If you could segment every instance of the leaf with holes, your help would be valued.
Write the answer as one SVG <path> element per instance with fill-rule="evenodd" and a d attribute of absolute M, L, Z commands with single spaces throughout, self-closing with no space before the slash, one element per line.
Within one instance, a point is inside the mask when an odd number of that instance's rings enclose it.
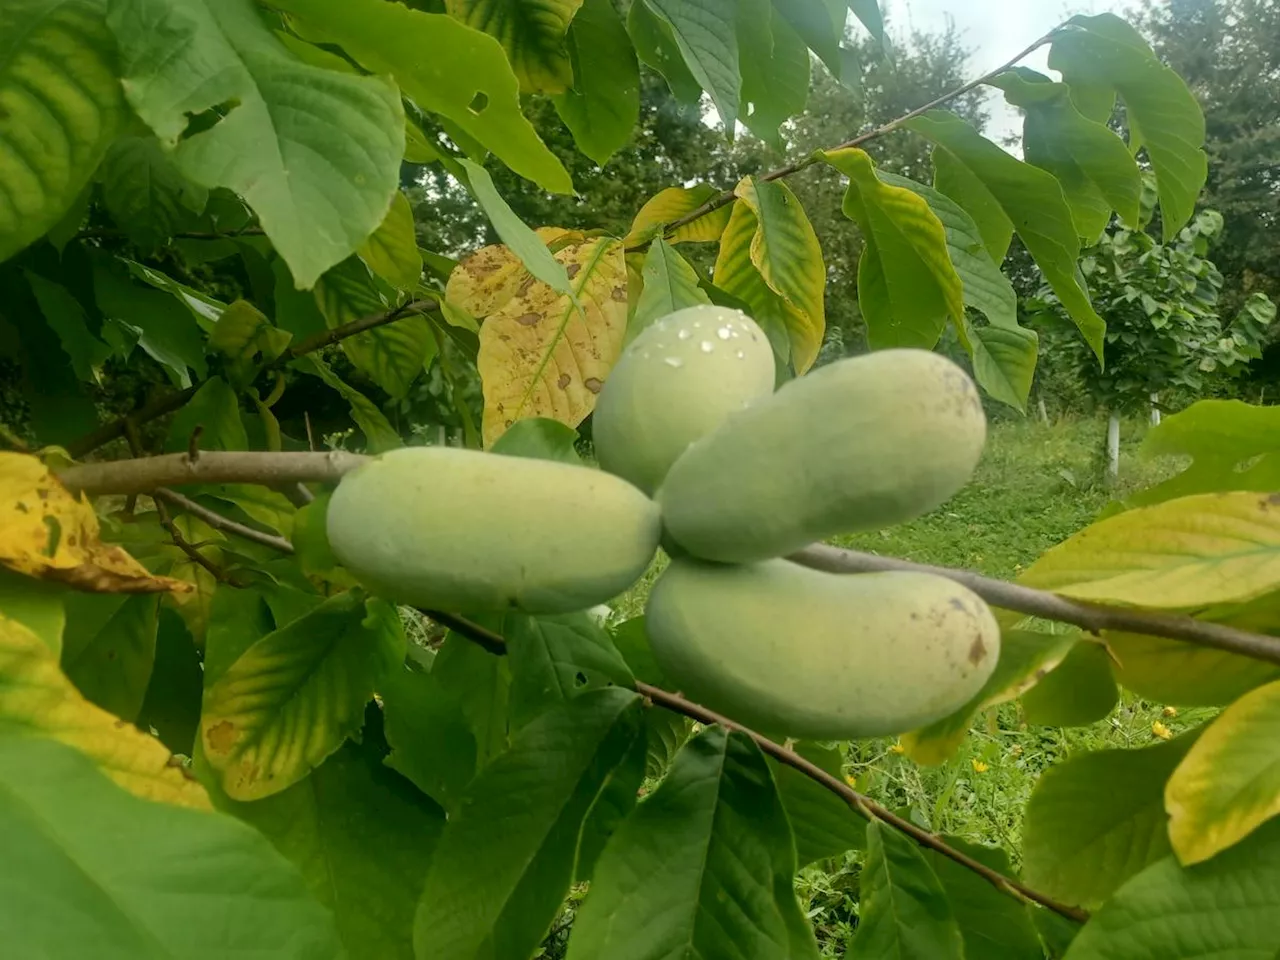
<path fill-rule="evenodd" d="M 0 534 L 0 565 L 20 574 L 70 586 L 80 590 L 108 593 L 143 593 L 186 590 L 186 585 L 169 578 L 153 576 L 123 549 L 102 543 L 98 519 L 89 500 L 73 496 L 38 458 L 24 454 L 0 452 L 0 510 L 8 518 Z"/>
<path fill-rule="evenodd" d="M 159 741 L 86 700 L 64 675 L 52 650 L 35 634 L 17 621 L 0 616 L 0 675 L 6 679 L 0 686 L 0 733 L 48 737 L 74 747 L 94 762 L 108 777 L 133 794 L 151 800 L 199 809 L 209 808 L 208 796 Z"/>
<path fill-rule="evenodd" d="M 686 307 L 710 303 L 710 299 L 700 286 L 697 274 L 676 250 L 659 236 L 653 239 L 645 256 L 642 272 L 643 286 L 633 315 L 627 326 L 625 341 L 629 343 L 652 322 L 675 311 Z"/>
<path fill-rule="evenodd" d="M 709 184 L 700 184 L 693 187 L 667 187 L 645 202 L 636 215 L 624 242 L 628 248 L 638 246 L 657 236 L 666 225 L 691 213 L 721 192 Z M 727 204 L 676 229 L 666 240 L 672 244 L 683 242 L 709 242 L 718 240 L 728 223 L 731 211 Z"/>
<path fill-rule="evenodd" d="M 735 32 L 735 0 L 639 0 L 669 28 L 682 57 L 689 70 L 700 86 L 709 93 L 725 128 L 730 136 L 739 113 L 739 88 L 741 84 L 737 38 Z"/>
<path fill-rule="evenodd" d="M 206 687 L 199 735 L 206 760 L 217 775 L 223 790 L 235 800 L 253 800 L 280 792 L 307 775 L 359 727 L 378 678 L 402 659 L 404 639 L 396 609 L 374 599 L 366 605 L 354 591 L 337 595 L 309 613 L 256 641 L 219 677 Z"/>
<path fill-rule="evenodd" d="M 603 957 L 649 960 L 671 957 L 716 956 L 723 944 L 733 943 L 740 956 L 817 959 L 817 946 L 794 893 L 795 854 L 788 821 L 764 756 L 746 735 L 711 726 L 684 745 L 659 789 L 635 809 L 609 841 L 596 866 L 591 888 L 576 916 L 568 953 L 569 960 Z"/>
<path fill-rule="evenodd" d="M 412 208 L 406 195 L 398 189 L 392 198 L 391 205 L 382 223 L 357 250 L 358 255 L 373 272 L 398 289 L 410 290 L 416 287 L 422 274 L 422 258 L 418 251 Z"/>
<path fill-rule="evenodd" d="M 512 678 L 510 716 L 513 729 L 524 725 L 550 706 L 572 698 L 587 690 L 609 686 L 632 687 L 634 678 L 606 632 L 589 614 L 582 612 L 555 616 L 510 615 L 504 625 Z"/>
<path fill-rule="evenodd" d="M 483 434 L 485 445 L 490 447 L 516 420 L 543 415 L 575 428 L 594 408 L 595 400 L 621 350 L 626 325 L 627 287 L 622 245 L 616 241 L 604 238 L 567 246 L 553 256 L 573 285 L 573 299 L 536 280 L 487 319 L 481 327 L 478 366 L 484 390 Z"/>
<path fill-rule="evenodd" d="M 63 635 L 62 664 L 65 673 L 87 699 L 120 718 L 132 722 L 138 717 L 151 677 L 156 653 L 158 600 L 154 595 L 108 596 L 76 593 L 65 598 L 68 623 Z"/>
<path fill-rule="evenodd" d="M 551 94 L 560 93 L 573 85 L 574 75 L 566 43 L 566 35 L 583 0 L 445 0 L 445 7 L 451 16 L 494 37 L 502 44 L 523 92 Z"/>
<path fill-rule="evenodd" d="M 1 737 L 0 748 L 0 843 L 6 858 L 5 896 L 0 899 L 0 925 L 5 931 L 5 952 L 24 957 L 215 957 L 242 960 L 268 955 L 286 960 L 309 960 L 336 956 L 341 949 L 330 914 L 309 895 L 299 874 L 256 831 L 223 815 L 176 808 L 139 800 L 110 783 L 90 762 L 67 747 L 41 738 Z"/>
<path fill-rule="evenodd" d="M 1023 838 L 1023 872 L 1028 885 L 1067 902 L 1089 906 L 1103 902 L 1128 879 L 1169 853 L 1168 820 L 1164 806 L 1165 783 L 1196 740 L 1194 732 L 1166 743 L 1135 750 L 1103 750 L 1085 753 L 1048 768 L 1041 776 L 1027 806 Z"/>
<path fill-rule="evenodd" d="M 496 758 L 471 784 L 457 814 L 448 821 L 425 878 L 414 929 L 417 956 L 473 958 L 486 943 L 495 956 L 529 956 L 557 914 L 573 879 L 579 835 L 612 770 L 626 757 L 639 734 L 641 699 L 629 691 L 601 688 L 555 706 L 522 728 L 513 738 L 510 750 Z"/>
<path fill-rule="evenodd" d="M 0 35 L 8 38 L 0 73 L 0 196 L 0 261 L 7 259 L 56 225 L 77 198 L 124 123 L 127 110 L 116 75 L 114 42 L 104 22 L 107 0 L 8 0 L 0 11 Z"/>
<path fill-rule="evenodd" d="M 208 190 L 187 177 L 156 136 L 126 136 L 117 139 L 104 158 L 100 172 L 103 202 L 113 218 L 135 243 L 145 247 L 153 246 L 170 237 L 182 224 L 203 212 L 208 198 Z"/>
<path fill-rule="evenodd" d="M 1095 16 L 1080 15 L 1070 19 L 1065 29 L 1055 33 L 1047 65 L 1060 73 L 1070 87 L 1081 81 L 1086 88 L 1106 90 L 1110 96 L 1103 102 L 1110 102 L 1116 93 L 1124 100 L 1132 147 L 1142 144 L 1156 174 L 1165 242 L 1171 241 L 1190 219 L 1207 174 L 1207 160 L 1203 147 L 1205 140 L 1205 121 L 1198 102 L 1181 77 L 1158 59 L 1139 32 L 1115 15 L 1106 13 Z M 1101 122 L 1108 120 L 1109 115 L 1091 118 Z"/>
<path fill-rule="evenodd" d="M 1049 550 L 1019 577 L 1019 583 L 1085 600 L 1122 603 L 1168 609 L 1184 609 L 1220 603 L 1248 601 L 1280 587 L 1280 513 L 1271 495 L 1246 492 L 1195 495 L 1132 510 L 1100 520 Z"/>
<path fill-rule="evenodd" d="M 636 54 L 621 19 L 610 0 L 585 0 L 569 27 L 568 44 L 574 79 L 573 88 L 555 96 L 554 103 L 558 114 L 570 130 L 579 149 L 602 167 L 614 153 L 629 142 L 639 119 L 640 97 L 640 79 Z"/>
<path fill-rule="evenodd" d="M 868 245 L 858 263 L 859 304 L 867 324 L 868 343 L 874 349 L 905 347 L 933 349 L 949 316 L 958 324 L 964 323 L 963 285 L 949 257 L 946 230 L 927 202 L 914 191 L 884 183 L 877 175 L 869 156 L 862 150 L 852 149 L 823 154 L 826 161 L 850 178 L 843 206 L 844 214 L 858 223 Z"/>
<path fill-rule="evenodd" d="M 1280 742 L 1280 682 L 1273 682 L 1250 692 L 1228 707 L 1207 727 L 1174 772 L 1164 791 L 1165 807 L 1170 816 L 1169 831 L 1173 848 L 1182 864 L 1199 863 L 1246 839 L 1263 823 L 1280 813 Z"/>
<path fill-rule="evenodd" d="M 228 187 L 244 197 L 301 286 L 310 287 L 323 271 L 349 256 L 381 222 L 398 181 L 400 159 L 404 151 L 404 115 L 395 85 L 382 77 L 360 77 L 311 66 L 297 59 L 272 35 L 248 0 L 120 0 L 111 4 L 108 20 L 120 48 L 123 88 L 133 108 L 167 146 L 174 147 L 174 161 L 187 178 L 205 187 Z M 207 129 L 184 137 L 191 116 L 226 107 L 225 115 Z"/>
<path fill-rule="evenodd" d="M 1058 181 L 1048 172 L 1014 158 L 958 117 L 945 111 L 934 110 L 908 121 L 906 126 L 936 144 L 935 155 L 945 154 L 947 164 L 964 171 L 961 176 L 968 189 L 958 196 L 940 182 L 937 186 L 971 214 L 987 238 L 991 217 L 985 208 L 993 205 L 1005 222 L 1013 226 L 1091 349 L 1101 358 L 1106 324 L 1095 312 L 1077 274 L 1076 262 L 1080 246 L 1073 215 Z"/>
<path fill-rule="evenodd" d="M 512 171 L 555 193 L 572 193 L 573 185 L 565 169 L 520 111 L 519 84 L 501 44 L 492 37 L 442 13 L 427 13 L 381 0 L 279 0 L 272 5 L 293 15 L 294 24 L 309 38 L 341 45 L 356 60 L 373 73 L 394 76 L 401 90 L 421 108 L 441 116 L 500 158 Z"/>

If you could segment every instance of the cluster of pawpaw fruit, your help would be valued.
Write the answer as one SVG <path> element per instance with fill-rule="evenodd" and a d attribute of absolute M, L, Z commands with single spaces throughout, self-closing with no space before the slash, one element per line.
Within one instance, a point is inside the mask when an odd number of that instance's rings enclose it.
<path fill-rule="evenodd" d="M 907 521 L 940 505 L 970 479 L 985 440 L 985 417 L 970 377 L 947 359 L 924 350 L 890 350 L 832 363 L 775 391 L 773 351 L 763 330 L 741 312 L 704 305 L 679 311 L 650 325 L 627 347 L 601 393 L 592 425 L 600 469 L 440 447 L 407 448 L 383 455 L 344 477 L 329 504 L 328 535 L 336 556 L 372 591 L 398 602 L 451 611 L 521 610 L 537 614 L 581 610 L 611 599 L 643 576 L 661 543 L 673 559 L 650 593 L 645 620 L 655 656 L 670 682 L 692 698 L 762 732 L 818 740 L 904 733 L 953 712 L 979 692 L 999 657 L 999 630 L 989 609 L 977 595 L 949 579 L 922 573 L 831 574 L 795 564 L 784 558 L 813 540 Z"/>

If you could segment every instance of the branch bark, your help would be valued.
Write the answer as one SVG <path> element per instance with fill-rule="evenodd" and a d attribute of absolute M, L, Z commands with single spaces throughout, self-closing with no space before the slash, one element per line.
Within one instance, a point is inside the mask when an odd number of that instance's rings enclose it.
<path fill-rule="evenodd" d="M 186 453 L 91 463 L 74 466 L 59 472 L 59 479 L 71 492 L 93 495 L 109 493 L 126 494 L 149 493 L 157 488 L 193 484 L 245 482 L 269 486 L 288 483 L 311 482 L 335 483 L 346 473 L 368 460 L 366 456 L 339 451 L 319 452 L 231 452 L 203 451 L 194 460 Z"/>
<path fill-rule="evenodd" d="M 841 798 L 854 811 L 868 820 L 878 820 L 908 835 L 920 845 L 936 852 L 973 871 L 1005 894 L 1024 902 L 1033 902 L 1080 924 L 1089 920 L 1089 914 L 1080 908 L 1058 902 L 1051 897 L 993 870 L 947 844 L 939 837 L 900 817 L 779 743 L 769 739 L 730 719 L 679 695 L 637 680 L 633 689 L 653 703 L 707 725 L 715 724 L 747 735 L 768 755 L 800 772 Z M 501 635 L 461 617 L 422 611 L 429 616 L 496 656 L 506 654 L 506 640 Z"/>

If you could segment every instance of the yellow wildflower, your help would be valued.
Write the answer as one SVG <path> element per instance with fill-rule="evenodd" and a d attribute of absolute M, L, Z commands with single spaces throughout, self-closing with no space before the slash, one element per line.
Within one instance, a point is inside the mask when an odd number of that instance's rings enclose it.
<path fill-rule="evenodd" d="M 1151 725 L 1152 733 L 1157 737 L 1163 740 L 1167 740 L 1171 739 L 1173 735 L 1171 730 L 1163 723 L 1157 720 Z"/>
<path fill-rule="evenodd" d="M 896 754 L 900 755 L 905 753 L 905 749 L 901 743 L 895 742 L 890 748 L 890 752 Z"/>
<path fill-rule="evenodd" d="M 972 770 L 976 773 L 981 774 L 986 772 L 989 768 L 988 764 L 975 758 L 976 759 L 971 759 Z"/>

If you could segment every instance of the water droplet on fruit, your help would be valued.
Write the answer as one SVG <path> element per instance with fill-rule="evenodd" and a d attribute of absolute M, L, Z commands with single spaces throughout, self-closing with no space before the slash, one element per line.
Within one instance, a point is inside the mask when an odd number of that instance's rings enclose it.
<path fill-rule="evenodd" d="M 717 336 L 722 340 L 728 340 L 733 335 L 733 331 L 728 326 L 717 329 Z"/>
<path fill-rule="evenodd" d="M 738 359 L 745 359 L 746 353 L 742 350 L 739 350 L 735 352 Z"/>
<path fill-rule="evenodd" d="M 682 360 L 676 357 L 664 357 L 664 363 L 673 368 L 680 368 L 683 364 Z"/>
<path fill-rule="evenodd" d="M 702 341 L 700 344 L 700 348 L 703 353 L 711 353 L 714 349 L 714 344 L 709 341 Z"/>
<path fill-rule="evenodd" d="M 692 336 L 691 332 L 687 329 L 681 329 L 677 334 L 678 340 L 688 340 Z"/>

